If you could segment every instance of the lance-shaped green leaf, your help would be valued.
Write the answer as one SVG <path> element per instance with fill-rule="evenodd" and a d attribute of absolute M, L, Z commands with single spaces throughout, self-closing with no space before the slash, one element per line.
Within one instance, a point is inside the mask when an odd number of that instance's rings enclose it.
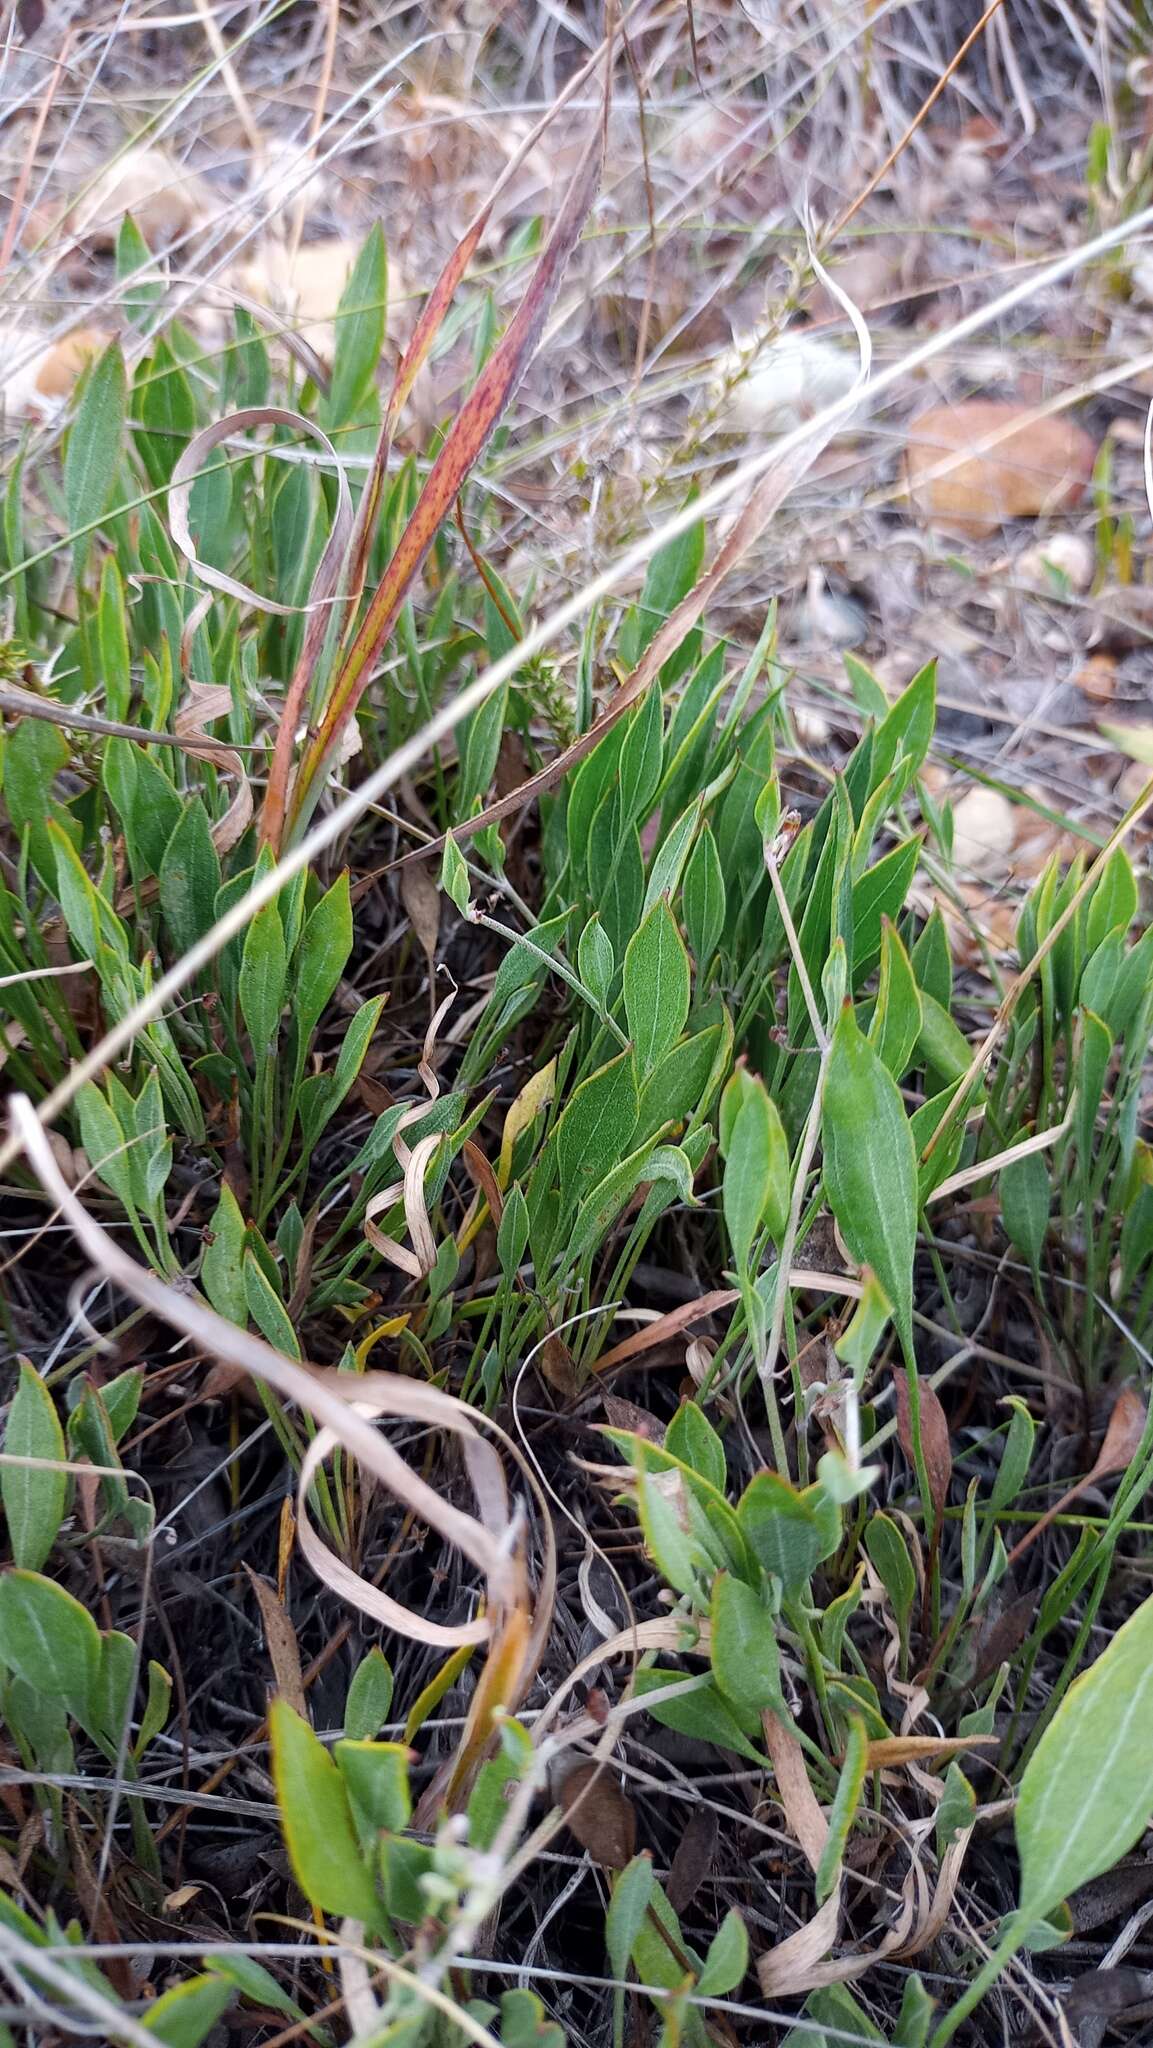
<path fill-rule="evenodd" d="M 1114 1866 L 1143 1834 L 1153 1810 L 1153 1599 L 1146 1599 L 1092 1666 L 1071 1685 L 1029 1761 L 1021 1782 L 1014 1823 L 1021 1866 L 1020 1913 L 1029 1926 L 1045 1917 L 1071 1893 Z"/>
<path fill-rule="evenodd" d="M 647 1078 L 680 1037 L 687 1017 L 690 997 L 690 973 L 688 955 L 665 896 L 658 899 L 627 947 L 623 971 L 623 989 L 626 1017 L 635 1048 L 640 1079 Z"/>
<path fill-rule="evenodd" d="M 860 1033 L 851 1005 L 846 1004 L 838 1021 L 829 1060 L 822 1111 L 825 1180 L 829 1201 L 848 1248 L 859 1264 L 871 1267 L 893 1307 L 894 1320 L 908 1355 L 912 1353 L 912 1280 L 917 1218 L 917 1169 L 912 1134 L 897 1085 L 876 1051 Z"/>
<path fill-rule="evenodd" d="M 65 500 L 69 522 L 78 535 L 74 545 L 76 578 L 82 577 L 91 537 L 81 530 L 97 522 L 107 505 L 119 462 L 127 407 L 127 374 L 119 343 L 113 343 L 97 361 L 88 377 L 69 436 L 64 465 Z"/>

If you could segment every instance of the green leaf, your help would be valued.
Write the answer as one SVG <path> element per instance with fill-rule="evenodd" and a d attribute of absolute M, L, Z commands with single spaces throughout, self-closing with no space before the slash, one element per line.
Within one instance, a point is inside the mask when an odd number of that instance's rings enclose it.
<path fill-rule="evenodd" d="M 187 805 L 165 849 L 159 872 L 160 903 L 176 953 L 185 953 L 211 927 L 215 917 L 215 899 L 221 884 L 220 863 L 213 843 L 207 812 L 201 799 L 193 798 Z"/>
<path fill-rule="evenodd" d="M 906 1634 L 916 1592 L 916 1575 L 904 1537 L 898 1525 L 882 1512 L 875 1512 L 865 1526 L 864 1540 L 870 1559 L 889 1597 L 903 1640 Z"/>
<path fill-rule="evenodd" d="M 136 1207 L 133 1191 L 134 1176 L 128 1150 L 129 1139 L 118 1118 L 95 1083 L 87 1081 L 78 1093 L 77 1109 L 83 1146 L 93 1169 L 103 1184 L 114 1193 L 130 1216 L 136 1216 Z"/>
<path fill-rule="evenodd" d="M 661 689 L 654 684 L 649 687 L 641 704 L 628 722 L 620 749 L 617 779 L 622 824 L 631 824 L 634 820 L 646 818 L 660 783 L 663 757 L 663 702 Z"/>
<path fill-rule="evenodd" d="M 613 947 L 600 921 L 599 914 L 594 913 L 580 934 L 577 952 L 577 966 L 580 979 L 602 1008 L 606 1008 L 615 970 L 615 957 Z"/>
<path fill-rule="evenodd" d="M 936 905 L 913 946 L 911 960 L 920 989 L 947 1011 L 952 1000 L 952 964 L 948 936 L 940 906 Z"/>
<path fill-rule="evenodd" d="M 144 1712 L 133 1748 L 133 1756 L 141 1758 L 153 1739 L 163 1729 L 169 1716 L 172 1690 L 172 1679 L 166 1670 L 155 1660 L 150 1660 L 148 1666 L 148 1688 Z"/>
<path fill-rule="evenodd" d="M 64 1517 L 69 1479 L 64 1471 L 5 1464 L 0 1469 L 0 1497 L 3 1501 L 13 1559 L 17 1566 L 37 1572 L 49 1555 Z M 19 1362 L 19 1382 L 9 1413 L 4 1439 L 5 1454 L 49 1461 L 66 1459 L 64 1434 L 54 1404 L 42 1378 L 26 1360 Z"/>
<path fill-rule="evenodd" d="M 1010 1408 L 1010 1421 L 990 1499 L 990 1509 L 993 1519 L 1003 1509 L 1012 1505 L 1017 1498 L 1028 1472 L 1033 1453 L 1036 1429 L 1033 1417 L 1021 1397 L 1012 1395 L 1003 1398 L 1001 1405 Z"/>
<path fill-rule="evenodd" d="M 238 988 L 240 1006 L 257 1058 L 267 1057 L 278 1038 L 280 1017 L 285 997 L 287 963 L 284 933 L 278 904 L 274 901 L 266 905 L 252 920 L 245 935 Z"/>
<path fill-rule="evenodd" d="M 698 521 L 657 550 L 650 561 L 639 603 L 639 644 L 636 655 L 644 651 L 661 625 L 697 581 L 704 560 L 705 530 L 704 521 Z"/>
<path fill-rule="evenodd" d="M 60 1585 L 36 1573 L 17 1569 L 0 1575 L 0 1660 L 35 1690 L 62 1701 L 77 1719 L 89 1720 L 95 1699 L 101 1652 L 100 1637 L 95 1622 L 80 1603 Z"/>
<path fill-rule="evenodd" d="M 893 923 L 887 917 L 882 920 L 880 968 L 877 1001 L 868 1035 L 888 1071 L 897 1081 L 906 1072 L 919 1038 L 922 1024 L 922 1001 L 911 961 Z"/>
<path fill-rule="evenodd" d="M 815 1889 L 818 1903 L 823 1904 L 836 1887 L 846 1843 L 859 1802 L 866 1772 L 867 1756 L 867 1737 L 863 1721 L 858 1716 L 849 1716 L 845 1757 L 829 1818 L 829 1829 L 816 1874 Z"/>
<path fill-rule="evenodd" d="M 306 921 L 294 963 L 293 1015 L 302 1052 L 334 993 L 352 951 L 354 937 L 348 870 L 342 873 L 316 905 Z"/>
<path fill-rule="evenodd" d="M 699 795 L 672 825 L 653 859 L 645 888 L 642 907 L 642 921 L 646 919 L 662 896 L 675 900 L 680 887 L 681 877 L 700 821 L 703 799 Z"/>
<path fill-rule="evenodd" d="M 787 1593 L 800 1592 L 822 1556 L 822 1530 L 810 1502 L 776 1472 L 765 1470 L 755 1475 L 738 1504 L 737 1513 L 742 1532 L 759 1562 L 782 1583 Z"/>
<path fill-rule="evenodd" d="M 612 1975 L 621 1980 L 626 1978 L 633 1946 L 646 1916 L 653 1888 L 654 1874 L 650 1854 L 643 1852 L 632 1859 L 615 1879 L 605 1921 L 605 1939 Z"/>
<path fill-rule="evenodd" d="M 913 679 L 877 728 L 874 737 L 871 766 L 871 786 L 876 788 L 900 758 L 907 757 L 907 773 L 910 780 L 919 770 L 928 751 L 935 725 L 936 703 L 935 692 L 936 662 L 929 662 Z"/>
<path fill-rule="evenodd" d="M 235 1987 L 216 1973 L 204 1973 L 163 1993 L 150 2007 L 143 2023 L 145 2030 L 172 2048 L 198 2048 L 232 2003 L 235 1996 Z"/>
<path fill-rule="evenodd" d="M 937 1809 L 935 1831 L 937 1851 L 939 1858 L 957 1835 L 972 1825 L 976 1819 L 977 1804 L 975 1791 L 955 1758 L 949 1765 L 946 1775 L 944 1792 Z"/>
<path fill-rule="evenodd" d="M 107 1630 L 100 1636 L 100 1658 L 92 1704 L 91 1720 L 95 1731 L 106 1738 L 114 1750 L 118 1750 L 131 1718 L 136 1682 L 136 1648 L 131 1638 L 121 1631 Z"/>
<path fill-rule="evenodd" d="M 723 1494 L 726 1482 L 726 1458 L 722 1441 L 698 1404 L 692 1400 L 684 1400 L 667 1428 L 664 1447 L 666 1451 L 706 1479 Z"/>
<path fill-rule="evenodd" d="M 644 861 L 636 826 L 629 826 L 615 850 L 611 871 L 605 880 L 599 906 L 606 932 L 617 956 L 621 956 L 638 926 L 645 893 Z"/>
<path fill-rule="evenodd" d="M 249 1248 L 245 1252 L 242 1267 L 247 1310 L 268 1342 L 291 1358 L 298 1360 L 301 1355 L 298 1337 L 284 1305 L 275 1291 L 253 1250 Z"/>
<path fill-rule="evenodd" d="M 502 2048 L 565 2048 L 566 2036 L 560 2025 L 547 2019 L 542 2001 L 536 1994 L 524 1989 L 515 1989 L 501 1993 L 499 2035 Z"/>
<path fill-rule="evenodd" d="M 65 502 L 70 526 L 76 531 L 99 519 L 106 508 L 118 467 L 127 409 L 127 373 L 119 343 L 113 342 L 91 369 L 69 434 L 64 463 Z M 88 533 L 74 542 L 75 575 L 81 579 L 92 539 Z"/>
<path fill-rule="evenodd" d="M 1086 958 L 1092 954 L 1111 931 L 1120 928 L 1125 935 L 1136 916 L 1138 904 L 1137 884 L 1132 867 L 1124 847 L 1118 846 L 1110 857 L 1090 898 L 1087 911 L 1085 931 Z"/>
<path fill-rule="evenodd" d="M 8 820 L 18 840 L 27 832 L 32 865 L 51 891 L 56 889 L 60 858 L 48 829 L 49 818 L 60 828 L 74 848 L 80 840 L 78 821 L 51 795 L 56 776 L 67 766 L 71 751 L 62 733 L 45 720 L 31 718 L 19 720 L 3 738 L 3 788 Z M 86 953 L 89 949 L 78 939 L 78 950 Z"/>
<path fill-rule="evenodd" d="M 737 1270 L 747 1276 L 752 1246 L 766 1224 L 775 1242 L 779 1243 L 787 1230 L 791 1191 L 789 1149 L 779 1113 L 761 1079 L 740 1068 L 725 1088 L 721 1108 L 721 1134 L 725 1163 L 722 1190 L 723 1211 Z"/>
<path fill-rule="evenodd" d="M 936 1077 L 935 1085 L 941 1083 L 956 1084 L 967 1071 L 971 1061 L 971 1049 L 953 1016 L 925 989 L 922 993 L 922 1018 L 916 1051 L 932 1078 Z"/>
<path fill-rule="evenodd" d="M 210 1303 L 218 1312 L 242 1328 L 247 1326 L 248 1308 L 244 1274 L 245 1223 L 231 1187 L 225 1181 L 206 1233 L 206 1246 L 200 1270 L 201 1283 Z"/>
<path fill-rule="evenodd" d="M 690 970 L 688 956 L 666 898 L 659 898 L 628 945 L 623 965 L 623 989 L 626 1017 L 635 1048 L 640 1079 L 646 1078 L 679 1039 L 687 1019 L 690 996 Z"/>
<path fill-rule="evenodd" d="M 1008 1239 L 1037 1272 L 1048 1227 L 1052 1195 L 1051 1180 L 1051 1163 L 1044 1153 L 1032 1153 L 1001 1168 L 999 1181 L 1002 1218 Z"/>
<path fill-rule="evenodd" d="M 811 1993 L 803 2010 L 811 2024 L 791 2030 L 784 2040 L 783 2048 L 867 2048 L 870 2043 L 884 2043 L 886 2039 L 845 1986 L 834 1984 Z"/>
<path fill-rule="evenodd" d="M 105 561 L 101 577 L 97 622 L 97 635 L 107 717 L 125 721 L 130 707 L 132 688 L 123 584 L 114 557 L 108 556 Z"/>
<path fill-rule="evenodd" d="M 870 1265 L 893 1307 L 896 1327 L 909 1356 L 912 1352 L 912 1276 L 917 1224 L 917 1170 L 912 1134 L 897 1085 L 879 1057 L 860 1032 L 850 1006 L 846 1005 L 837 1024 L 828 1066 L 822 1110 L 825 1179 L 829 1202 L 850 1252 L 860 1265 Z"/>
<path fill-rule="evenodd" d="M 394 1681 L 391 1666 L 378 1646 L 373 1646 L 359 1663 L 350 1682 L 346 1699 L 344 1730 L 346 1737 L 352 1740 L 370 1740 L 375 1738 L 387 1720 L 392 1701 Z"/>
<path fill-rule="evenodd" d="M 470 882 L 466 863 L 453 836 L 450 832 L 446 838 L 442 856 L 440 875 L 440 885 L 447 893 L 462 916 L 468 916 L 471 897 Z"/>
<path fill-rule="evenodd" d="M 373 1880 L 361 1857 L 346 1786 L 339 1769 L 310 1728 L 282 1698 L 274 1699 L 269 1712 L 274 1780 L 280 1816 L 294 1875 L 309 1900 L 324 1911 L 374 1924 L 379 1916 Z"/>
<path fill-rule="evenodd" d="M 1020 1914 L 1029 1926 L 1043 1919 L 1070 1894 L 1119 1863 L 1146 1830 L 1153 1807 L 1153 1600 L 1150 1596 L 1129 1618 L 1093 1665 L 1072 1683 L 1032 1755 L 1022 1777 L 1014 1819 L 1020 1864 Z"/>
<path fill-rule="evenodd" d="M 335 317 L 335 343 L 330 391 L 321 413 L 329 429 L 354 424 L 370 392 L 383 351 L 387 304 L 387 257 L 383 231 L 377 222 L 367 237 L 341 295 Z"/>
<path fill-rule="evenodd" d="M 729 1997 L 739 1986 L 747 1973 L 749 1960 L 748 1935 L 743 1921 L 736 1909 L 730 1909 L 707 1950 L 704 1966 L 697 1981 L 696 1990 L 700 1996 Z"/>
<path fill-rule="evenodd" d="M 163 297 L 165 287 L 157 272 L 157 267 L 149 247 L 131 214 L 125 213 L 119 229 L 116 244 L 116 275 L 118 284 L 128 287 L 121 292 L 121 301 L 130 320 L 136 326 L 146 328 L 150 323 L 150 315 Z M 151 277 L 141 276 L 143 271 L 151 271 Z"/>
<path fill-rule="evenodd" d="M 530 1221 L 527 1203 L 521 1186 L 516 1183 L 507 1195 L 497 1237 L 497 1253 L 502 1273 L 507 1281 L 511 1282 L 523 1259 L 528 1242 Z"/>
<path fill-rule="evenodd" d="M 688 1527 L 688 1517 L 682 1502 L 670 1497 L 686 1486 L 682 1474 L 658 1471 L 654 1474 L 646 1468 L 644 1448 L 638 1443 L 634 1446 L 638 1513 L 646 1548 L 664 1577 L 678 1592 L 694 1595 L 700 1578 L 709 1562 L 702 1545 Z"/>
<path fill-rule="evenodd" d="M 333 1073 L 310 1077 L 299 1091 L 298 1102 L 302 1141 L 307 1151 L 311 1150 L 322 1130 L 343 1101 L 356 1080 L 374 1035 L 385 1000 L 383 996 L 369 998 L 354 1014 L 347 1027 Z"/>
<path fill-rule="evenodd" d="M 682 1123 L 690 1119 L 696 1124 L 709 1113 L 716 1088 L 729 1062 L 721 1046 L 727 1034 L 731 1044 L 731 1026 L 727 1017 L 722 1024 L 714 1024 L 678 1042 L 646 1081 L 640 1093 L 638 1135 L 648 1136 L 672 1123 Z"/>
<path fill-rule="evenodd" d="M 862 1387 L 867 1368 L 892 1314 L 892 1305 L 870 1269 L 864 1268 L 862 1274 L 862 1291 L 849 1324 L 835 1345 L 835 1355 L 840 1361 L 849 1365 L 858 1391 Z"/>
<path fill-rule="evenodd" d="M 403 1743 L 341 1739 L 334 1745 L 333 1756 L 347 1788 L 351 1807 L 363 1841 L 380 1831 L 401 1832 L 407 1827 L 411 1816 L 411 1800 L 409 1790 L 409 1766 L 412 1753 Z"/>
<path fill-rule="evenodd" d="M 919 1975 L 913 1974 L 907 1979 L 892 2039 L 892 2048 L 926 2048 L 935 2004 Z"/>
<path fill-rule="evenodd" d="M 760 1765 L 765 1766 L 765 1756 L 748 1740 L 715 1684 L 709 1678 L 694 1690 L 666 1700 L 649 1704 L 647 1710 L 658 1723 L 697 1740 L 717 1745 Z M 670 1669 L 657 1667 L 638 1670 L 635 1676 L 635 1692 L 642 1697 L 684 1681 L 688 1674 Z"/>
<path fill-rule="evenodd" d="M 866 664 L 847 651 L 842 657 L 847 677 L 854 700 L 866 717 L 883 721 L 889 710 L 889 701 L 880 682 Z"/>
<path fill-rule="evenodd" d="M 134 742 L 113 738 L 107 742 L 104 753 L 103 780 L 105 789 L 121 821 L 133 876 L 138 884 L 149 882 L 158 874 L 165 850 L 183 811 L 179 795 L 158 764 Z"/>
<path fill-rule="evenodd" d="M 240 1950 L 224 1955 L 217 1955 L 206 1958 L 205 1967 L 208 1972 L 229 1982 L 250 2002 L 281 2013 L 290 2020 L 303 2021 L 305 2016 L 301 2008 L 282 1987 L 268 1969 Z M 312 2039 L 323 2042 L 328 2039 L 323 2029 L 310 2025 L 306 2030 Z"/>
<path fill-rule="evenodd" d="M 638 1101 L 632 1055 L 623 1053 L 579 1084 L 556 1125 L 556 1157 L 562 1191 L 567 1195 L 582 1195 L 598 1184 L 609 1168 L 629 1152 L 637 1121 Z"/>
<path fill-rule="evenodd" d="M 176 463 L 197 428 L 196 406 L 189 378 L 163 334 L 157 340 L 151 355 L 142 363 L 134 381 L 134 404 L 139 425 L 134 436 L 151 483 L 157 488 L 167 485 Z M 192 524 L 199 529 L 202 522 L 194 516 Z"/>
<path fill-rule="evenodd" d="M 773 1617 L 761 1596 L 742 1580 L 723 1572 L 715 1582 L 711 1605 L 710 1654 L 713 1673 L 720 1690 L 742 1718 L 758 1715 L 781 1702 L 779 1652 Z"/>
<path fill-rule="evenodd" d="M 490 695 L 465 723 L 460 748 L 460 768 L 456 799 L 458 816 L 467 816 L 486 795 L 491 784 L 499 755 L 501 739 L 507 723 L 508 687 L 506 682 Z"/>
<path fill-rule="evenodd" d="M 725 925 L 727 898 L 724 877 L 716 842 L 710 827 L 706 825 L 701 833 L 685 870 L 682 903 L 686 933 L 699 973 L 703 973 L 719 944 Z"/>

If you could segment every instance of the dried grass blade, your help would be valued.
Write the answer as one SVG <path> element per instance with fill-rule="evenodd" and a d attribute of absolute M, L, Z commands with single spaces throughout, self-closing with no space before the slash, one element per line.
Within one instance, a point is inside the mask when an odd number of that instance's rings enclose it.
<path fill-rule="evenodd" d="M 287 1700 L 302 1719 L 310 1720 L 305 1693 L 297 1635 L 291 1620 L 274 1588 L 245 1562 L 244 1568 L 252 1586 L 260 1611 L 265 1640 L 278 1694 Z"/>
<path fill-rule="evenodd" d="M 1136 1453 L 1143 1438 L 1147 1417 L 1145 1403 L 1136 1389 L 1130 1385 L 1122 1387 L 1114 1405 L 1099 1453 L 1090 1471 L 1053 1504 L 1023 1536 L 1010 1552 L 1006 1563 L 1013 1565 L 1047 1528 L 1085 1492 L 1104 1478 L 1126 1470 Z"/>
<path fill-rule="evenodd" d="M 317 790 L 324 766 L 366 688 L 374 662 L 392 630 L 409 589 L 466 478 L 515 391 L 535 349 L 564 272 L 598 190 L 604 157 L 606 120 L 603 116 L 588 144 L 522 302 L 459 413 L 337 675 L 320 727 L 302 762 L 292 810 L 297 821 L 305 814 Z"/>
<path fill-rule="evenodd" d="M 287 617 L 318 609 L 332 596 L 347 550 L 352 518 L 350 493 L 340 460 L 328 436 L 312 421 L 291 409 L 266 406 L 240 409 L 206 427 L 193 437 L 174 467 L 166 501 L 171 535 L 200 580 L 211 588 L 269 614 Z M 267 424 L 287 426 L 315 440 L 332 463 L 337 482 L 337 508 L 328 542 L 317 566 L 309 599 L 304 606 L 288 605 L 262 596 L 249 586 L 200 560 L 189 524 L 191 491 L 208 455 L 229 438 L 252 427 Z"/>
<path fill-rule="evenodd" d="M 476 1435 L 473 1410 L 438 1389 L 418 1386 L 400 1376 L 377 1373 L 353 1376 L 296 1364 L 263 1340 L 231 1323 L 192 1295 L 183 1294 L 128 1256 L 82 1206 L 61 1175 L 46 1136 L 26 1096 L 11 1097 L 13 1129 L 37 1175 L 93 1263 L 117 1285 L 203 1349 L 265 1381 L 279 1393 L 308 1410 L 378 1480 L 449 1543 L 463 1552 L 487 1578 L 494 1604 L 498 1606 L 509 1578 L 509 1559 L 501 1544 L 479 1521 L 456 1508 L 406 1464 L 385 1437 L 375 1432 L 363 1411 L 366 1402 L 376 1411 Z"/>

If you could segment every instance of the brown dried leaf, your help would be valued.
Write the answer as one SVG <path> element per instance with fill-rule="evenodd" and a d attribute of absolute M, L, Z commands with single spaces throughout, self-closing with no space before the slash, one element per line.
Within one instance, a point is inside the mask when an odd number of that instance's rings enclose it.
<path fill-rule="evenodd" d="M 1017 1598 L 998 1616 L 983 1623 L 978 1635 L 975 1667 L 972 1682 L 978 1684 L 998 1670 L 1002 1664 L 1009 1660 L 1028 1634 L 1036 1615 L 1036 1599 L 1031 1593 Z"/>
<path fill-rule="evenodd" d="M 568 1828 L 601 1869 L 622 1870 L 636 1851 L 636 1814 L 633 1805 L 604 1767 L 590 1761 L 576 1765 L 564 1779 L 560 1795 Z"/>
<path fill-rule="evenodd" d="M 432 872 L 426 865 L 419 863 L 401 870 L 400 891 L 404 908 L 416 937 L 424 953 L 430 977 L 434 971 L 440 928 L 441 892 Z"/>
<path fill-rule="evenodd" d="M 946 1505 L 952 1473 L 952 1457 L 947 1418 L 937 1395 L 926 1380 L 919 1383 L 921 1449 L 929 1484 L 935 1524 L 939 1526 Z M 903 1368 L 893 1368 L 896 1390 L 899 1442 L 911 1466 L 916 1465 L 907 1376 Z"/>
<path fill-rule="evenodd" d="M 975 1746 L 997 1744 L 1001 1738 L 990 1736 L 939 1737 L 933 1736 L 898 1736 L 872 1741 L 867 1746 L 867 1769 L 871 1771 L 911 1763 L 921 1763 L 939 1757 L 952 1756 Z"/>
<path fill-rule="evenodd" d="M 664 1443 L 665 1427 L 656 1416 L 646 1409 L 622 1397 L 606 1392 L 603 1396 L 603 1409 L 610 1425 L 617 1429 L 626 1430 L 659 1447 Z"/>
<path fill-rule="evenodd" d="M 799 1740 L 791 1725 L 769 1710 L 761 1716 L 766 1744 L 773 1767 L 777 1792 L 789 1826 L 813 1871 L 818 1869 L 828 1836 L 828 1822 L 812 1789 Z M 821 1911 L 826 1913 L 829 1904 L 836 1905 L 837 1895 Z"/>
<path fill-rule="evenodd" d="M 1014 1564 L 1046 1528 L 1087 1490 L 1104 1478 L 1126 1470 L 1141 1444 L 1147 1420 L 1146 1406 L 1139 1392 L 1131 1384 L 1122 1387 L 1113 1408 L 1101 1447 L 1091 1470 L 1040 1517 L 1009 1553 L 1008 1564 Z"/>
<path fill-rule="evenodd" d="M 738 1298 L 736 1290 L 720 1289 L 703 1295 L 645 1325 L 632 1336 L 613 1347 L 594 1362 L 591 1370 L 602 1373 L 675 1337 L 692 1323 L 733 1304 Z"/>
<path fill-rule="evenodd" d="M 561 1337 L 550 1331 L 535 1354 L 535 1362 L 544 1379 L 566 1400 L 575 1399 L 583 1389 L 588 1374 L 577 1365 L 571 1352 Z"/>
<path fill-rule="evenodd" d="M 272 1586 L 245 1563 L 245 1570 L 251 1582 L 260 1610 L 265 1639 L 276 1683 L 277 1692 L 303 1719 L 309 1719 L 297 1635 L 291 1620 Z"/>
<path fill-rule="evenodd" d="M 684 1912 L 711 1871 L 718 1830 L 717 1817 L 712 1807 L 703 1805 L 695 1809 L 679 1841 L 672 1864 L 666 1889 L 669 1902 L 677 1916 Z"/>
<path fill-rule="evenodd" d="M 1076 1978 L 1063 2000 L 1061 2009 L 1066 2022 L 1078 2029 L 1083 2021 L 1094 2018 L 1117 2017 L 1153 1999 L 1153 1974 L 1130 1966 L 1094 1969 Z"/>

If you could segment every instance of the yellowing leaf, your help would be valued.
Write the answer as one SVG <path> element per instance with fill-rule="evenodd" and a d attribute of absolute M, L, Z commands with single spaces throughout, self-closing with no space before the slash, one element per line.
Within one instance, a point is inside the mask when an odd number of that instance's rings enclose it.
<path fill-rule="evenodd" d="M 530 1078 L 512 1103 L 506 1115 L 502 1137 L 497 1176 L 501 1190 L 506 1189 L 511 1175 L 513 1150 L 518 1136 L 552 1100 L 555 1091 L 556 1075 L 556 1062 L 555 1057 Z"/>

